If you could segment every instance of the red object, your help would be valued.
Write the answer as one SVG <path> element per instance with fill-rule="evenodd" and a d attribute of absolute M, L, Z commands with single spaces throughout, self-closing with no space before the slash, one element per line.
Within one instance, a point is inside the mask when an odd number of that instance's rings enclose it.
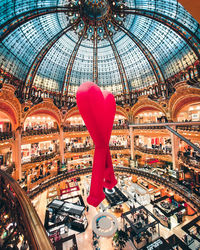
<path fill-rule="evenodd" d="M 159 138 L 156 138 L 155 140 L 155 144 L 158 145 L 159 143 Z"/>
<path fill-rule="evenodd" d="M 80 191 L 79 186 L 75 186 L 73 187 L 69 187 L 65 189 L 61 189 L 60 192 L 60 196 L 64 195 L 65 194 L 71 193 L 75 191 L 79 191 L 79 189 Z"/>
<path fill-rule="evenodd" d="M 105 197 L 103 190 L 103 186 L 104 187 L 111 189 L 117 184 L 117 180 L 115 178 L 113 168 L 112 161 L 109 148 L 109 142 L 114 121 L 115 114 L 116 110 L 116 105 L 114 97 L 111 93 L 107 91 L 103 91 L 95 84 L 91 82 L 86 82 L 81 85 L 78 89 L 76 96 L 77 100 L 77 105 L 80 113 L 91 136 L 95 145 L 95 149 L 91 182 L 90 193 L 87 199 L 88 203 L 94 207 L 98 206 Z"/>
<path fill-rule="evenodd" d="M 147 161 L 148 164 L 158 163 L 160 161 L 157 159 L 150 159 L 148 160 Z"/>

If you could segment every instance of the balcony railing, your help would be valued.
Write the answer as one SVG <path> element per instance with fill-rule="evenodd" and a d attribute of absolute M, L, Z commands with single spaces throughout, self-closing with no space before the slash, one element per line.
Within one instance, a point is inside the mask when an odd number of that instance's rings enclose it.
<path fill-rule="evenodd" d="M 48 249 L 50 250 L 54 248 L 50 241 L 42 224 L 30 200 L 27 196 L 25 192 L 19 185 L 10 175 L 5 173 L 4 171 L 0 170 L 0 227 L 1 249 L 18 249 L 17 245 L 18 246 L 22 245 L 22 241 L 28 242 L 27 247 L 34 250 L 39 249 Z"/>
<path fill-rule="evenodd" d="M 165 150 L 166 151 L 159 149 L 154 149 L 146 148 L 139 146 L 135 146 L 135 149 L 141 152 L 149 154 L 158 155 L 171 155 L 171 149 Z"/>
<path fill-rule="evenodd" d="M 186 153 L 181 152 L 181 154 L 179 154 L 179 159 L 180 157 L 181 162 L 189 168 L 195 168 L 199 170 L 200 168 L 200 156 L 193 157 L 186 155 Z"/>
<path fill-rule="evenodd" d="M 181 125 L 177 126 L 177 129 L 184 130 L 182 131 L 187 131 L 200 132 L 200 125 Z"/>
<path fill-rule="evenodd" d="M 0 132 L 0 141 L 1 141 L 7 140 L 13 137 L 14 136 L 13 132 Z"/>
<path fill-rule="evenodd" d="M 84 125 L 79 125 L 77 126 L 68 126 L 64 127 L 63 131 L 66 132 L 74 132 L 87 131 L 87 127 Z M 127 124 L 124 124 L 120 125 L 115 125 L 113 126 L 113 130 L 115 130 L 128 129 L 128 125 Z"/>
<path fill-rule="evenodd" d="M 119 146 L 110 146 L 110 150 L 119 150 L 130 149 L 130 146 L 127 146 L 121 145 Z"/>
<path fill-rule="evenodd" d="M 70 150 L 67 148 L 66 147 L 64 151 L 66 152 L 75 153 L 85 152 L 89 151 L 94 147 L 88 146 L 90 147 L 76 148 L 71 148 Z"/>
<path fill-rule="evenodd" d="M 66 132 L 74 132 L 87 131 L 87 130 L 86 126 L 82 125 L 77 125 L 79 126 L 68 126 L 63 128 L 63 131 Z"/>
<path fill-rule="evenodd" d="M 172 180 L 168 178 L 169 177 L 164 178 L 156 174 L 151 173 L 148 171 L 135 168 L 125 167 L 115 167 L 114 170 L 115 172 L 131 174 L 134 174 L 154 181 L 169 188 L 176 193 L 183 197 L 187 202 L 191 203 L 198 212 L 200 212 L 200 200 L 198 196 L 194 194 L 193 194 L 183 187 L 183 186 L 179 185 Z M 29 193 L 29 197 L 32 199 L 44 191 L 51 186 L 64 180 L 67 179 L 78 176 L 88 174 L 92 172 L 92 167 L 88 168 L 77 170 L 70 172 L 66 171 L 59 175 L 47 181 Z"/>
<path fill-rule="evenodd" d="M 128 129 L 128 125 L 126 124 L 123 124 L 119 125 L 115 125 L 113 126 L 113 130 L 117 130 Z"/>
<path fill-rule="evenodd" d="M 59 132 L 59 129 L 53 128 L 49 128 L 51 129 L 45 129 L 31 130 L 27 130 L 22 132 L 22 135 L 23 137 L 27 136 L 40 135 L 44 135 L 51 134 Z"/>
<path fill-rule="evenodd" d="M 28 163 L 43 162 L 41 161 L 49 160 L 55 157 L 55 156 L 59 154 L 59 152 L 55 152 L 48 154 L 39 156 L 35 156 L 31 157 L 30 161 L 22 163 L 23 165 Z"/>
<path fill-rule="evenodd" d="M 145 130 L 151 130 L 160 129 L 158 130 L 167 129 L 163 126 L 147 126 L 143 125 L 145 126 L 141 126 L 135 127 L 134 125 L 134 129 L 137 129 L 142 130 L 140 129 Z"/>

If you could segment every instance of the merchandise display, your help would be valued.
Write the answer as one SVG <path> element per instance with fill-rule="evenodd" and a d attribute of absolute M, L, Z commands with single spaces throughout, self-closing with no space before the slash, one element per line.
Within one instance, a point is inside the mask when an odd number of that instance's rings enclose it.
<path fill-rule="evenodd" d="M 200 8 L 199 1 L 174 0 L 42 0 L 1 0 L 0 35 L 0 249 L 5 250 L 138 250 L 200 250 L 200 22 Z"/>

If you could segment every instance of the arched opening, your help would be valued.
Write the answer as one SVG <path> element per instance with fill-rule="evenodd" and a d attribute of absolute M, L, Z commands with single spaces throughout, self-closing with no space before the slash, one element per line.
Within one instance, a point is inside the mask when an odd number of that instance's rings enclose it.
<path fill-rule="evenodd" d="M 36 162 L 40 162 L 47 159 L 53 158 L 59 151 L 59 142 L 57 134 L 59 132 L 59 128 L 57 120 L 52 116 L 50 114 L 41 112 L 42 113 L 34 113 L 27 117 L 24 122 L 23 126 L 22 137 L 22 144 L 21 148 L 22 154 L 22 164 Z M 45 140 L 40 138 L 47 135 L 49 137 Z M 29 143 L 28 136 L 32 136 L 31 143 Z"/>
<path fill-rule="evenodd" d="M 4 112 L 0 110 L 0 133 L 11 132 L 12 130 L 12 122 L 9 116 Z"/>
<path fill-rule="evenodd" d="M 195 102 L 193 103 L 189 103 L 183 106 L 177 111 L 177 115 L 176 117 L 178 122 L 191 121 L 199 121 L 200 119 L 200 102 Z"/>
<path fill-rule="evenodd" d="M 93 157 L 93 152 L 92 150 L 94 145 L 92 139 L 89 134 L 86 127 L 84 122 L 77 108 L 75 108 L 75 109 L 71 111 L 68 117 L 66 118 L 64 126 L 64 132 L 70 132 L 65 137 L 64 142 L 64 146 L 66 162 L 66 165 L 69 171 L 76 169 L 79 169 L 90 166 L 92 165 Z M 80 136 L 80 132 L 82 131 L 81 135 Z"/>
<path fill-rule="evenodd" d="M 0 141 L 1 145 L 0 150 L 0 163 L 1 169 L 5 170 L 11 165 L 12 161 L 12 149 L 11 144 L 8 140 L 12 138 L 13 138 L 12 125 L 12 121 L 9 116 L 9 115 L 2 111 L 0 111 Z"/>
<path fill-rule="evenodd" d="M 165 115 L 161 110 L 151 107 L 143 107 L 136 112 L 134 116 L 134 123 L 137 124 L 146 123 L 150 123 L 165 122 L 166 120 Z"/>
<path fill-rule="evenodd" d="M 35 113 L 28 116 L 24 122 L 23 126 L 23 130 L 31 135 L 33 134 L 45 134 L 49 133 L 58 132 L 59 130 L 59 125 L 56 119 L 50 114 L 40 112 L 42 113 Z M 31 133 L 32 131 L 32 134 Z"/>
<path fill-rule="evenodd" d="M 127 117 L 122 114 L 118 112 L 117 111 L 114 119 L 113 129 L 128 129 L 128 121 Z"/>

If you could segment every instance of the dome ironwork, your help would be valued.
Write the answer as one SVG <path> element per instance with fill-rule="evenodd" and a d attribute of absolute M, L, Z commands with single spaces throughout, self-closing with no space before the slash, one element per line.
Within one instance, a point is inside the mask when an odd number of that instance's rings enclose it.
<path fill-rule="evenodd" d="M 0 58 L 1 70 L 9 73 L 23 82 L 23 87 L 36 87 L 47 91 L 60 93 L 62 95 L 74 95 L 79 85 L 85 81 L 93 81 L 103 88 L 107 88 L 116 95 L 120 93 L 126 94 L 155 84 L 159 86 L 169 78 L 200 59 L 200 31 L 198 22 L 175 0 L 166 1 L 160 0 L 82 0 L 35 0 L 23 1 L 1 0 L 2 13 L 0 23 Z"/>

